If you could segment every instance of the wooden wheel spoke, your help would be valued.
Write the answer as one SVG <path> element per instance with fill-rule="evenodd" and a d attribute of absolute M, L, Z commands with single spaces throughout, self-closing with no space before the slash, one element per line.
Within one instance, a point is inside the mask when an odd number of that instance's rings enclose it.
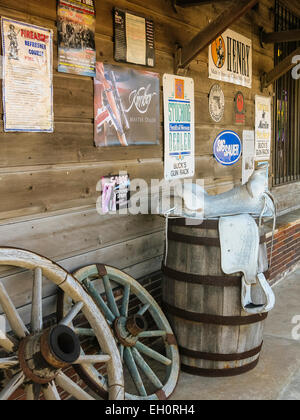
<path fill-rule="evenodd" d="M 10 339 L 6 338 L 0 338 L 0 348 L 2 348 L 8 353 L 12 353 L 14 350 L 14 344 Z"/>
<path fill-rule="evenodd" d="M 13 377 L 8 383 L 5 387 L 0 393 L 0 400 L 8 400 L 19 387 L 24 383 L 25 377 L 23 373 L 24 372 L 21 372 Z"/>
<path fill-rule="evenodd" d="M 43 388 L 43 392 L 45 399 L 50 401 L 61 400 L 56 386 L 54 382 L 53 381 Z"/>
<path fill-rule="evenodd" d="M 119 347 L 120 356 L 122 361 L 123 361 L 124 357 L 124 345 L 120 344 Z"/>
<path fill-rule="evenodd" d="M 59 324 L 60 325 L 62 325 L 69 326 L 82 309 L 84 305 L 84 303 L 83 302 L 79 302 L 75 304 L 66 316 Z"/>
<path fill-rule="evenodd" d="M 102 364 L 108 363 L 111 359 L 112 358 L 108 355 L 96 355 L 88 356 L 82 355 L 74 364 L 84 365 L 85 364 L 98 364 L 104 363 Z"/>
<path fill-rule="evenodd" d="M 41 385 L 39 384 L 37 384 L 33 383 L 35 384 L 30 384 L 26 386 L 26 400 L 31 401 L 35 401 L 39 400 L 39 398 L 41 391 Z"/>
<path fill-rule="evenodd" d="M 158 330 L 154 330 L 156 331 L 146 331 L 142 332 L 137 336 L 140 338 L 144 338 L 161 337 L 165 337 L 167 333 L 165 332 L 167 331 Z"/>
<path fill-rule="evenodd" d="M 83 328 L 74 328 L 74 332 L 78 335 L 80 336 L 84 336 L 95 337 L 96 336 L 94 331 L 93 329 Z"/>
<path fill-rule="evenodd" d="M 167 366 L 171 365 L 172 364 L 172 360 L 169 359 L 152 349 L 145 345 L 140 342 L 137 342 L 136 345 L 137 350 L 142 353 L 151 358 Z"/>
<path fill-rule="evenodd" d="M 139 352 L 136 348 L 133 348 L 132 351 L 133 356 L 137 364 L 146 376 L 157 389 L 162 389 L 163 385 L 159 379 L 150 367 L 143 358 Z"/>
<path fill-rule="evenodd" d="M 0 284 L 0 303 L 4 311 L 12 329 L 17 336 L 21 339 L 27 337 L 25 336 L 30 334 L 28 330 L 25 326 L 18 312 L 9 296 L 6 291 L 1 281 Z"/>
<path fill-rule="evenodd" d="M 121 309 L 121 315 L 125 317 L 128 317 L 128 311 L 130 295 L 130 286 L 128 283 L 124 288 L 122 304 Z"/>
<path fill-rule="evenodd" d="M 86 280 L 83 282 L 89 293 L 92 297 L 98 306 L 104 314 L 109 323 L 113 323 L 116 317 L 108 307 L 101 296 L 96 289 L 93 284 L 88 280 Z"/>
<path fill-rule="evenodd" d="M 143 316 L 147 311 L 150 307 L 152 305 L 148 304 L 146 304 L 138 311 L 138 315 L 139 315 Z"/>
<path fill-rule="evenodd" d="M 0 316 L 0 349 L 1 347 L 8 353 L 12 353 L 14 350 L 15 346 L 17 343 L 13 340 L 9 338 L 6 334 L 6 317 L 2 316 Z"/>
<path fill-rule="evenodd" d="M 124 359 L 130 374 L 140 396 L 144 397 L 148 396 L 146 391 L 142 380 L 136 364 L 130 348 L 126 347 L 124 351 Z"/>
<path fill-rule="evenodd" d="M 32 333 L 36 333 L 40 332 L 43 328 L 43 324 L 42 301 L 42 282 L 43 278 L 42 273 L 42 268 L 36 268 L 35 270 L 33 283 L 32 304 L 31 319 Z"/>
<path fill-rule="evenodd" d="M 116 317 L 120 317 L 120 313 L 117 305 L 115 299 L 111 284 L 110 280 L 108 275 L 104 275 L 106 276 L 103 276 L 103 281 L 106 294 L 108 303 L 108 305 L 110 309 Z"/>
<path fill-rule="evenodd" d="M 86 392 L 79 386 L 74 382 L 67 376 L 61 372 L 60 372 L 56 378 L 56 381 L 57 385 L 67 392 L 72 396 L 78 400 L 94 400 L 94 398 Z"/>
<path fill-rule="evenodd" d="M 13 357 L 4 358 L 0 358 L 0 369 L 7 369 L 18 365 L 19 364 L 19 360 L 17 356 L 11 356 Z"/>

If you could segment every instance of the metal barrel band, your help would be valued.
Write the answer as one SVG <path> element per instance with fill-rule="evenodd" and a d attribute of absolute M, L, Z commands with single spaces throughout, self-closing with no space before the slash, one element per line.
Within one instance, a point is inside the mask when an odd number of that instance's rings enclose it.
<path fill-rule="evenodd" d="M 237 368 L 217 369 L 207 369 L 190 366 L 189 366 L 182 364 L 181 366 L 181 370 L 186 373 L 196 376 L 215 377 L 228 377 L 240 375 L 248 372 L 252 370 L 257 366 L 259 361 L 259 356 L 255 361 L 251 363 Z"/>
<path fill-rule="evenodd" d="M 201 221 L 199 218 L 199 220 L 195 219 L 195 224 L 191 224 L 191 219 L 174 219 L 170 218 L 169 221 L 170 226 L 173 226 L 190 227 L 194 229 L 199 229 L 206 230 L 204 229 L 211 230 L 218 230 L 218 228 L 219 220 L 205 220 Z M 198 225 L 197 221 L 198 222 L 200 223 Z"/>
<path fill-rule="evenodd" d="M 241 287 L 241 277 L 229 276 L 215 276 L 191 274 L 190 273 L 180 272 L 176 270 L 171 269 L 163 265 L 162 267 L 162 271 L 164 275 L 170 278 L 181 282 L 195 284 L 211 286 L 220 287 Z"/>
<path fill-rule="evenodd" d="M 195 359 L 198 359 L 219 362 L 224 362 L 239 361 L 248 359 L 257 355 L 262 351 L 263 342 L 260 346 L 249 351 L 243 353 L 229 354 L 225 354 L 209 353 L 196 351 L 185 348 L 179 346 L 179 350 L 181 355 Z"/>
<path fill-rule="evenodd" d="M 198 237 L 181 234 L 169 230 L 168 233 L 168 240 L 171 241 L 185 243 L 192 245 L 198 245 L 212 247 L 221 247 L 220 238 Z M 260 244 L 266 243 L 266 235 L 262 235 L 260 238 Z"/>
<path fill-rule="evenodd" d="M 169 225 L 172 226 L 189 227 L 195 229 L 200 229 L 205 230 L 203 229 L 212 230 L 218 230 L 219 226 L 219 219 L 207 219 L 203 220 L 199 219 L 174 218 L 170 218 L 169 221 Z M 259 219 L 255 218 L 257 225 L 259 225 Z M 192 223 L 191 220 L 194 220 L 195 224 Z"/>
<path fill-rule="evenodd" d="M 169 229 L 168 236 L 168 240 L 176 242 L 187 243 L 187 244 L 198 245 L 220 247 L 220 239 L 218 238 L 197 237 L 193 236 L 185 235 L 176 233 L 170 230 Z"/>
<path fill-rule="evenodd" d="M 163 301 L 163 310 L 167 313 L 184 320 L 191 321 L 208 324 L 228 326 L 234 326 L 254 324 L 262 321 L 266 319 L 268 315 L 267 313 L 245 316 L 222 316 L 206 314 L 202 314 L 191 312 L 181 309 L 175 307 Z"/>

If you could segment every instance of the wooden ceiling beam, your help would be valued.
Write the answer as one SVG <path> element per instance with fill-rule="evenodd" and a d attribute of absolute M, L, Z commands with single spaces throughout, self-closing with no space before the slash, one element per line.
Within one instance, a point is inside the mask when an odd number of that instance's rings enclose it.
<path fill-rule="evenodd" d="M 261 33 L 261 40 L 262 44 L 273 44 L 278 43 L 293 42 L 300 41 L 300 30 L 298 29 L 299 30 L 294 30 L 275 32 L 267 33 L 262 30 Z"/>
<path fill-rule="evenodd" d="M 295 50 L 287 57 L 277 65 L 274 69 L 267 73 L 264 73 L 261 78 L 261 89 L 262 91 L 273 83 L 289 71 L 293 69 L 294 68 L 296 64 L 296 63 L 292 61 L 295 56 L 300 56 L 300 47 L 299 47 Z"/>
<path fill-rule="evenodd" d="M 199 55 L 199 53 L 207 47 L 228 28 L 257 4 L 259 0 L 235 0 L 233 4 L 226 8 L 222 14 L 220 15 L 206 27 L 199 32 L 188 44 L 183 47 L 179 47 L 175 55 L 175 71 L 186 68 L 191 61 Z"/>
<path fill-rule="evenodd" d="M 206 4 L 217 3 L 224 3 L 224 0 L 174 0 L 175 2 L 175 6 L 178 6 L 183 8 L 197 6 Z"/>

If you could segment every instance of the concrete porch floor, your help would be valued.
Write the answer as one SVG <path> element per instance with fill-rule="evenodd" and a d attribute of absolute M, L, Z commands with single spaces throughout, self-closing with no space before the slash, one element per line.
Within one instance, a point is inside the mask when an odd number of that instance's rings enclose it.
<path fill-rule="evenodd" d="M 292 330 L 296 325 L 292 323 L 293 316 L 300 315 L 300 268 L 273 287 L 277 298 L 276 306 L 267 319 L 265 329 L 264 345 L 259 364 L 253 371 L 240 376 L 229 378 L 208 378 L 192 376 L 185 373 L 181 373 L 177 389 L 170 400 L 300 400 L 300 340 L 292 339 Z"/>

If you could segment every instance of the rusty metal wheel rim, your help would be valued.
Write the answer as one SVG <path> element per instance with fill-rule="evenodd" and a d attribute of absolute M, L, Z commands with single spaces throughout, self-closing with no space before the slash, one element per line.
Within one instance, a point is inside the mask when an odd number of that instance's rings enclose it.
<path fill-rule="evenodd" d="M 6 378 L 6 383 L 0 391 L 0 400 L 8 400 L 19 387 L 24 386 L 26 398 L 30 400 L 37 400 L 42 392 L 46 400 L 59 400 L 58 386 L 75 398 L 81 400 L 92 400 L 96 397 L 88 391 L 82 389 L 66 375 L 62 371 L 64 366 L 82 365 L 91 366 L 97 363 L 103 363 L 107 366 L 108 378 L 108 398 L 112 400 L 124 399 L 124 385 L 122 364 L 114 338 L 102 314 L 89 296 L 75 278 L 58 265 L 44 257 L 25 250 L 5 247 L 0 249 L 0 265 L 13 266 L 34 271 L 31 317 L 31 331 L 25 325 L 4 286 L 2 278 L 0 282 L 0 304 L 15 336 L 5 334 L 6 330 L 0 330 L 0 374 Z M 59 325 L 49 330 L 43 331 L 42 296 L 43 276 L 53 282 L 72 300 L 73 304 L 65 318 L 60 321 Z M 95 335 L 103 354 L 99 354 L 96 358 L 90 358 L 81 352 L 78 358 L 77 340 L 72 327 L 72 322 L 79 312 L 83 313 Z"/>

